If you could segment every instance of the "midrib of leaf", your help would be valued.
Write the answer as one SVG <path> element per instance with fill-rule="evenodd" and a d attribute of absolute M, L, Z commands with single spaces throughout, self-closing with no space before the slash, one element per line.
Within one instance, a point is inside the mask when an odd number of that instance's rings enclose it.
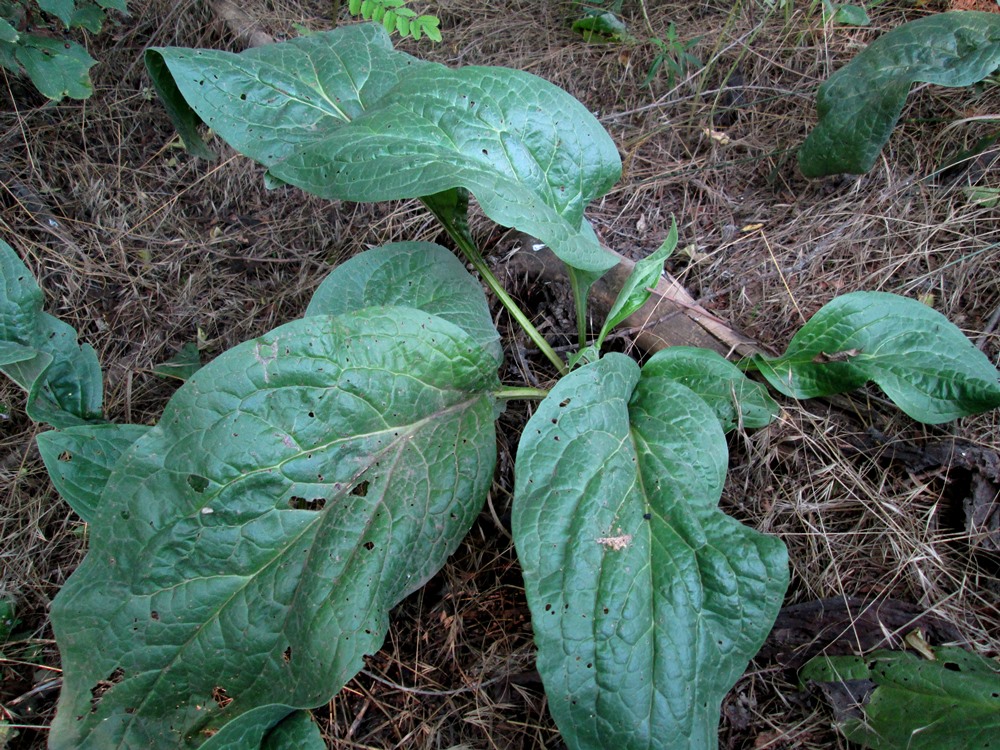
<path fill-rule="evenodd" d="M 203 623 L 199 624 L 188 639 L 178 647 L 173 657 L 159 669 L 159 674 L 139 704 L 123 723 L 124 731 L 116 750 L 129 750 L 129 734 L 151 698 L 160 697 L 156 688 L 164 680 L 208 626 L 212 624 L 226 611 L 235 598 L 266 571 L 282 561 L 289 550 L 310 532 L 318 534 L 324 524 L 332 515 L 328 510 L 316 513 L 317 521 L 304 525 L 300 532 L 289 538 L 287 543 L 273 557 L 251 574 L 236 577 L 244 579 L 244 583 L 232 591 L 227 598 Z M 374 454 L 372 461 L 353 476 L 353 481 L 370 469 L 376 458 L 385 458 L 394 448 L 397 460 L 405 444 L 419 428 L 450 413 L 462 410 L 482 398 L 482 394 L 454 404 L 408 425 L 409 429 L 387 428 L 384 433 L 399 433 L 382 450 Z M 275 465 L 244 473 L 219 486 L 219 490 L 211 495 L 209 502 L 214 499 L 225 489 L 247 477 L 280 467 L 288 461 L 354 438 L 381 435 L 382 430 L 332 441 L 328 444 L 303 451 L 295 457 L 287 458 Z M 341 569 L 346 571 L 358 553 L 359 545 L 355 545 Z M 329 498 L 335 500 L 349 494 L 355 485 L 346 482 L 343 491 Z M 374 511 L 368 514 L 364 528 L 369 529 L 377 516 Z M 316 545 L 311 543 L 307 555 L 307 560 L 313 555 Z M 293 598 L 293 603 L 303 587 L 297 584 Z M 283 626 L 287 625 L 287 618 L 294 608 L 288 606 Z M 150 597 L 165 590 L 165 588 L 142 596 Z M 206 716 L 210 720 L 219 714 Z M 380 497 L 377 507 L 383 503 Z M 304 564 L 300 567 L 304 570 L 308 567 Z M 242 713 L 232 718 L 237 719 Z"/>

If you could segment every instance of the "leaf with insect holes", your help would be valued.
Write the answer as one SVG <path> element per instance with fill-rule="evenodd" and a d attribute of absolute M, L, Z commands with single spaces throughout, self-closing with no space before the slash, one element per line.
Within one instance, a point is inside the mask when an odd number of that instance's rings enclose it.
<path fill-rule="evenodd" d="M 306 315 L 336 315 L 367 307 L 391 305 L 411 307 L 433 314 L 462 328 L 486 351 L 492 353 L 499 367 L 503 355 L 501 343 L 482 286 L 466 269 L 453 253 L 436 244 L 423 242 L 400 242 L 369 249 L 338 265 L 319 286 L 307 308 Z"/>
<path fill-rule="evenodd" d="M 537 663 L 552 714 L 570 750 L 658 750 L 716 747 L 721 701 L 770 631 L 788 581 L 787 556 L 782 542 L 741 525 L 718 509 L 728 458 L 725 436 L 713 411 L 698 395 L 673 379 L 649 374 L 624 355 L 610 354 L 561 378 L 530 419 L 518 447 L 512 525 L 538 648 Z"/>
<path fill-rule="evenodd" d="M 900 116 L 912 83 L 923 82 L 952 87 L 966 87 L 983 80 L 1000 66 L 1000 15 L 984 12 L 965 11 L 933 14 L 901 25 L 878 38 L 819 87 L 816 102 L 819 121 L 798 152 L 800 170 L 807 178 L 843 173 L 861 174 L 871 169 Z"/>
<path fill-rule="evenodd" d="M 457 325 L 413 308 L 380 307 L 334 316 L 307 316 L 218 356 L 176 391 L 159 422 L 129 448 L 115 467 L 97 505 L 88 556 L 55 598 L 51 619 L 63 660 L 64 682 L 50 740 L 51 748 L 257 748 L 268 730 L 294 710 L 325 704 L 363 665 L 363 657 L 381 647 L 391 607 L 434 575 L 467 532 L 482 507 L 495 466 L 496 358 Z"/>
<path fill-rule="evenodd" d="M 21 34 L 14 55 L 40 93 L 56 102 L 66 97 L 77 99 L 87 99 L 92 93 L 92 85 L 88 71 L 96 62 L 81 45 L 73 41 L 66 41 L 33 34 Z"/>
<path fill-rule="evenodd" d="M 838 727 L 850 741 L 875 750 L 984 750 L 995 747 L 1000 731 L 1000 664 L 957 647 L 941 647 L 933 650 L 933 660 L 907 652 L 881 650 L 862 656 L 817 656 L 803 667 L 799 677 L 804 683 L 817 685 L 834 703 Z"/>
<path fill-rule="evenodd" d="M 487 216 L 505 226 L 515 227 L 541 240 L 569 265 L 596 274 L 615 266 L 616 256 L 601 247 L 583 217 L 585 206 L 608 191 L 620 176 L 621 164 L 615 143 L 586 108 L 563 90 L 529 73 L 497 67 L 448 68 L 395 51 L 381 26 L 355 25 L 234 54 L 174 48 L 157 48 L 147 51 L 147 63 L 157 89 L 188 144 L 198 118 L 239 151 L 267 166 L 269 176 L 321 197 L 364 202 L 428 196 L 461 187 L 475 195 Z"/>
<path fill-rule="evenodd" d="M 123 424 L 77 425 L 60 430 L 51 430 L 39 434 L 36 439 L 40 453 L 51 480 L 59 494 L 84 521 L 90 522 L 94 520 L 101 495 L 114 468 L 130 446 L 150 429 L 147 425 Z"/>
<path fill-rule="evenodd" d="M 44 312 L 42 293 L 30 272 L 10 246 L 0 239 L 0 371 L 28 393 L 26 412 L 31 419 L 58 427 L 66 427 L 99 419 L 101 415 L 103 380 L 95 351 L 88 345 L 78 345 L 76 332 L 71 326 Z"/>
<path fill-rule="evenodd" d="M 784 355 L 773 359 L 755 355 L 751 362 L 773 387 L 785 395 L 801 399 L 848 392 L 873 380 L 900 409 L 917 421 L 935 424 L 1000 407 L 1000 373 L 960 330 L 937 311 L 915 300 L 880 292 L 855 292 L 836 298 L 822 308 L 795 334 Z"/>

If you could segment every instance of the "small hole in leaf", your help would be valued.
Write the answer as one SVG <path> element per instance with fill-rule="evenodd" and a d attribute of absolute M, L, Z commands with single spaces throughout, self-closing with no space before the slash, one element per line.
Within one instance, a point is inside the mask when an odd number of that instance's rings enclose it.
<path fill-rule="evenodd" d="M 285 650 L 282 655 L 283 661 L 288 664 L 291 660 L 292 650 L 291 646 L 288 646 Z"/>
<path fill-rule="evenodd" d="M 296 510 L 300 510 L 317 511 L 322 510 L 325 506 L 325 498 L 318 498 L 310 499 L 294 496 L 289 499 L 289 507 Z"/>
<path fill-rule="evenodd" d="M 351 493 L 353 495 L 363 497 L 367 496 L 369 484 L 368 480 L 364 480 L 354 487 Z"/>
<path fill-rule="evenodd" d="M 207 488 L 209 484 L 209 480 L 201 475 L 192 474 L 187 476 L 187 482 L 192 489 L 199 494 L 204 492 Z"/>
<path fill-rule="evenodd" d="M 563 408 L 570 404 L 571 402 L 571 398 L 566 398 L 566 399 L 559 403 L 559 407 Z"/>
<path fill-rule="evenodd" d="M 945 669 L 955 672 L 962 672 L 961 667 L 957 664 L 953 662 L 945 662 L 943 665 Z"/>
<path fill-rule="evenodd" d="M 213 701 L 222 709 L 226 708 L 233 700 L 228 694 L 224 687 L 218 686 L 213 688 L 211 695 Z"/>
<path fill-rule="evenodd" d="M 369 551 L 373 550 L 375 546 L 373 542 L 369 540 L 363 544 L 364 548 Z"/>
<path fill-rule="evenodd" d="M 63 451 L 58 457 L 58 461 L 68 462 L 72 460 L 73 456 L 69 451 Z"/>
<path fill-rule="evenodd" d="M 160 616 L 157 610 L 152 610 L 150 614 L 150 618 L 155 621 L 159 621 L 160 620 Z"/>

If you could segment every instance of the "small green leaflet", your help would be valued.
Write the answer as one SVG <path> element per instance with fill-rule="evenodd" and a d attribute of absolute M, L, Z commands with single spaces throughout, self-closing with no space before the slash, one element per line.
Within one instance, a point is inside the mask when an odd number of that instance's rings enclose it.
<path fill-rule="evenodd" d="M 413 308 L 379 307 L 333 316 L 312 316 L 292 322 L 216 357 L 176 391 L 158 424 L 136 440 L 115 465 L 94 511 L 90 552 L 54 600 L 51 617 L 63 659 L 64 683 L 49 742 L 53 750 L 108 747 L 244 749 L 259 747 L 266 733 L 294 710 L 325 704 L 382 644 L 391 606 L 429 580 L 459 543 L 481 509 L 494 472 L 497 360 L 459 326 Z"/>
<path fill-rule="evenodd" d="M 103 380 L 95 351 L 88 345 L 79 346 L 74 328 L 43 311 L 43 295 L 30 272 L 10 246 L 0 239 L 0 372 L 10 378 L 28 393 L 26 413 L 35 421 L 62 427 L 89 422 L 101 418 Z"/>
<path fill-rule="evenodd" d="M 642 307 L 651 295 L 650 289 L 655 288 L 663 273 L 665 263 L 675 248 L 678 240 L 676 221 L 672 219 L 671 227 L 667 236 L 656 251 L 636 264 L 619 293 L 608 315 L 595 344 L 599 351 L 606 336 L 610 333 L 612 329 Z"/>
<path fill-rule="evenodd" d="M 153 368 L 153 371 L 157 376 L 185 381 L 202 367 L 201 356 L 197 343 L 189 341 L 185 343 L 177 353 L 169 359 Z"/>
<path fill-rule="evenodd" d="M 725 437 L 714 411 L 690 389 L 667 377 L 648 374 L 623 354 L 610 354 L 561 378 L 527 424 L 518 449 L 512 525 L 538 648 L 537 666 L 544 682 L 550 710 L 570 750 L 658 750 L 716 748 L 721 701 L 766 637 L 779 609 L 788 579 L 787 556 L 782 542 L 741 525 L 718 509 L 728 458 Z"/>
<path fill-rule="evenodd" d="M 875 750 L 984 750 L 995 747 L 1000 733 L 1000 664 L 957 647 L 934 648 L 934 661 L 909 652 L 877 651 L 862 657 L 856 656 L 816 657 L 804 666 L 800 674 L 802 681 L 819 685 L 828 696 L 844 696 L 834 704 L 838 726 L 849 740 Z"/>
<path fill-rule="evenodd" d="M 881 36 L 820 86 L 816 102 L 819 121 L 798 152 L 800 170 L 807 178 L 843 173 L 861 174 L 871 169 L 901 114 L 911 85 L 917 81 L 952 87 L 969 86 L 982 80 L 1000 67 L 1000 14 L 964 11 L 933 14 L 904 24 Z"/>
<path fill-rule="evenodd" d="M 41 456 L 53 484 L 60 495 L 84 521 L 90 522 L 94 520 L 101 495 L 113 470 L 131 445 L 149 430 L 149 426 L 128 424 L 97 424 L 76 426 L 41 433 L 36 438 Z"/>
<path fill-rule="evenodd" d="M 147 64 L 159 94 L 189 147 L 198 143 L 196 125 L 200 118 L 236 149 L 267 166 L 270 177 L 326 198 L 356 201 L 374 201 L 425 196 L 460 187 L 472 192 L 489 218 L 539 238 L 567 263 L 587 272 L 600 273 L 615 265 L 615 256 L 600 247 L 582 214 L 587 204 L 607 192 L 620 176 L 621 164 L 615 144 L 590 112 L 570 95 L 540 78 L 516 70 L 473 66 L 452 70 L 393 50 L 384 29 L 371 25 L 355 25 L 246 51 L 240 54 L 158 47 L 147 52 Z"/>
<path fill-rule="evenodd" d="M 499 334 L 495 328 L 483 288 L 452 253 L 439 245 L 423 242 L 401 242 L 370 249 L 337 266 L 316 290 L 305 315 L 336 315 L 372 306 L 391 305 L 411 307 L 433 314 L 462 328 L 485 350 L 494 356 L 498 366 L 503 358 Z"/>
<path fill-rule="evenodd" d="M 793 338 L 783 356 L 772 359 L 755 356 L 751 362 L 773 387 L 785 395 L 800 399 L 849 392 L 873 380 L 900 409 L 917 421 L 935 424 L 1000 407 L 1000 374 L 982 352 L 975 348 L 959 329 L 938 312 L 915 300 L 880 292 L 856 292 L 838 297 L 819 310 Z"/>

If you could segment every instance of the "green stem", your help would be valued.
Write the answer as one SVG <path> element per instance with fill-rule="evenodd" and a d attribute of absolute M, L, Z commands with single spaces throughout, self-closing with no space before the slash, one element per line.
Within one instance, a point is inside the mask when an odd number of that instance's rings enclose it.
<path fill-rule="evenodd" d="M 438 210 L 426 201 L 423 201 L 450 235 L 467 260 L 475 269 L 501 303 L 524 330 L 535 345 L 552 363 L 561 375 L 565 375 L 568 371 L 566 364 L 507 293 L 486 263 L 478 249 L 467 233 L 462 231 L 449 216 Z"/>
<path fill-rule="evenodd" d="M 547 396 L 549 392 L 543 389 L 528 387 L 505 387 L 494 394 L 497 398 L 506 400 L 517 399 L 531 399 L 538 400 L 543 399 Z"/>

